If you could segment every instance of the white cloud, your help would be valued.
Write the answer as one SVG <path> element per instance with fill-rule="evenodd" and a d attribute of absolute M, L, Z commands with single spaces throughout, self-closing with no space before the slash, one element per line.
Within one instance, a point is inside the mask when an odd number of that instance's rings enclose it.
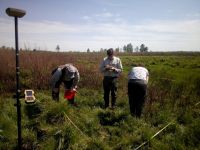
<path fill-rule="evenodd" d="M 88 23 L 84 24 L 66 24 L 59 22 L 41 21 L 43 22 L 33 22 L 22 20 L 19 21 L 20 46 L 21 44 L 22 48 L 26 42 L 30 48 L 40 47 L 40 49 L 48 49 L 54 50 L 57 44 L 59 44 L 62 50 L 62 48 L 66 50 L 86 50 L 87 48 L 99 50 L 100 48 L 117 47 L 121 47 L 125 44 L 132 42 L 134 46 L 138 46 L 142 43 L 144 43 L 152 50 L 192 50 L 199 50 L 200 44 L 200 20 L 164 21 L 163 20 L 145 21 L 141 24 L 116 23 L 110 22 L 105 23 L 93 22 Z M 0 41 L 0 45 L 8 45 L 14 46 L 14 40 L 9 37 L 14 37 L 14 24 L 13 20 L 0 18 L 0 32 L 1 36 Z M 85 16 L 85 19 L 90 19 L 90 16 Z"/>
<path fill-rule="evenodd" d="M 200 24 L 200 20 L 186 20 L 184 21 L 154 21 L 147 23 L 149 24 L 138 25 L 134 27 L 136 29 L 134 30 L 142 31 L 158 33 L 172 33 L 179 34 L 184 33 L 182 34 L 200 33 L 200 27 L 199 29 Z"/>
<path fill-rule="evenodd" d="M 86 15 L 88 16 L 83 16 L 82 19 L 90 23 L 98 23 L 96 22 L 103 23 L 107 23 L 114 22 L 112 23 L 116 22 L 114 23 L 126 22 L 120 17 L 122 16 L 118 13 L 115 14 L 107 11 L 106 9 L 103 9 L 103 12 L 95 14 L 91 14 L 90 16 Z"/>
<path fill-rule="evenodd" d="M 83 16 L 82 19 L 86 20 L 90 20 L 92 18 L 88 16 Z"/>
<path fill-rule="evenodd" d="M 109 17 L 113 17 L 114 15 L 112 13 L 108 12 L 104 12 L 102 13 L 94 15 L 97 17 L 105 17 L 105 18 Z"/>
<path fill-rule="evenodd" d="M 188 17 L 200 17 L 200 13 L 195 13 L 191 14 L 192 13 L 185 15 Z"/>
<path fill-rule="evenodd" d="M 21 33 L 27 33 L 31 34 L 42 33 L 51 33 L 74 32 L 78 32 L 77 28 L 73 25 L 64 24 L 60 22 L 45 21 L 39 22 L 35 22 L 29 21 L 19 20 L 19 29 Z M 14 26 L 14 22 L 12 20 L 8 19 L 2 19 L 1 17 L 0 21 L 1 29 L 0 27 L 0 32 L 5 32 L 5 31 L 10 33 L 12 30 Z"/>

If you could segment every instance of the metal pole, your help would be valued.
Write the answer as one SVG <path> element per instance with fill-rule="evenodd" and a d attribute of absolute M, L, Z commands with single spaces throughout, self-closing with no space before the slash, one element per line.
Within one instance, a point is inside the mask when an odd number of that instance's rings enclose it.
<path fill-rule="evenodd" d="M 19 69 L 19 56 L 18 41 L 18 19 L 17 17 L 13 17 L 15 18 L 15 39 L 16 55 L 16 92 L 17 108 L 17 117 L 18 133 L 18 149 L 21 150 L 22 141 L 21 136 L 21 106 L 19 98 L 20 94 L 19 83 L 19 72 L 20 74 Z"/>
<path fill-rule="evenodd" d="M 21 150 L 22 146 L 22 142 L 21 129 L 21 106 L 19 98 L 20 97 L 19 80 L 19 57 L 18 40 L 18 18 L 22 18 L 26 13 L 26 11 L 24 10 L 19 9 L 15 8 L 7 8 L 6 11 L 7 15 L 13 17 L 14 17 L 15 23 L 15 39 L 16 55 L 16 92 L 17 108 L 17 118 L 18 134 L 18 149 Z"/>

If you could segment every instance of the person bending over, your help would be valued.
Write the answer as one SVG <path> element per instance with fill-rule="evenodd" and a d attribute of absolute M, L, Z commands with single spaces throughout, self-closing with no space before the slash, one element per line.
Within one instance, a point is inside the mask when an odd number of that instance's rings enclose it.
<path fill-rule="evenodd" d="M 59 95 L 60 87 L 61 83 L 64 83 L 65 93 L 72 93 L 76 91 L 78 82 L 79 82 L 80 76 L 77 68 L 71 64 L 66 64 L 64 65 L 58 66 L 57 68 L 52 71 L 51 83 L 52 91 L 52 99 L 56 101 L 59 101 Z M 67 100 L 72 104 L 76 104 L 74 102 L 74 96 Z"/>
<path fill-rule="evenodd" d="M 145 98 L 147 90 L 147 86 L 149 77 L 149 73 L 147 69 L 141 65 L 136 65 L 136 67 L 133 67 L 129 73 L 128 76 L 128 91 L 129 103 L 131 115 L 138 117 L 140 117 L 142 112 L 142 108 L 145 101 Z"/>

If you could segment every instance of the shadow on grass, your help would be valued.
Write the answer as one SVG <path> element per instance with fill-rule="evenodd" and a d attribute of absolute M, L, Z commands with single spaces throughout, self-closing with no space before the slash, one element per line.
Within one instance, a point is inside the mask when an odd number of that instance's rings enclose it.
<path fill-rule="evenodd" d="M 109 126 L 116 125 L 123 121 L 127 118 L 127 114 L 122 112 L 121 113 L 115 112 L 111 110 L 105 110 L 107 111 L 103 111 L 98 113 L 98 117 L 100 122 L 100 124 L 105 126 L 107 125 Z"/>

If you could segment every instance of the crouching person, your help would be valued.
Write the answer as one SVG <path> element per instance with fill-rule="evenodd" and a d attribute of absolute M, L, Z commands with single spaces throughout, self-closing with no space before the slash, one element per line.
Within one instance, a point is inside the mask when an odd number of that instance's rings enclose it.
<path fill-rule="evenodd" d="M 147 85 L 149 77 L 149 73 L 147 69 L 143 67 L 141 66 L 143 65 L 136 65 L 136 67 L 133 67 L 129 73 L 128 76 L 128 91 L 129 103 L 131 115 L 136 117 L 140 117 L 142 112 L 142 110 L 145 100 L 145 98 L 147 90 Z"/>
<path fill-rule="evenodd" d="M 75 104 L 74 100 L 74 96 L 76 95 L 71 96 L 67 96 L 66 94 L 72 94 L 76 92 L 78 81 L 79 83 L 80 76 L 78 71 L 76 67 L 75 67 L 71 64 L 66 64 L 64 65 L 58 66 L 57 68 L 52 71 L 51 84 L 52 92 L 52 96 L 53 100 L 58 101 L 59 101 L 59 95 L 60 87 L 61 83 L 64 83 L 65 93 L 65 98 L 69 99 L 68 100 L 71 104 Z"/>

